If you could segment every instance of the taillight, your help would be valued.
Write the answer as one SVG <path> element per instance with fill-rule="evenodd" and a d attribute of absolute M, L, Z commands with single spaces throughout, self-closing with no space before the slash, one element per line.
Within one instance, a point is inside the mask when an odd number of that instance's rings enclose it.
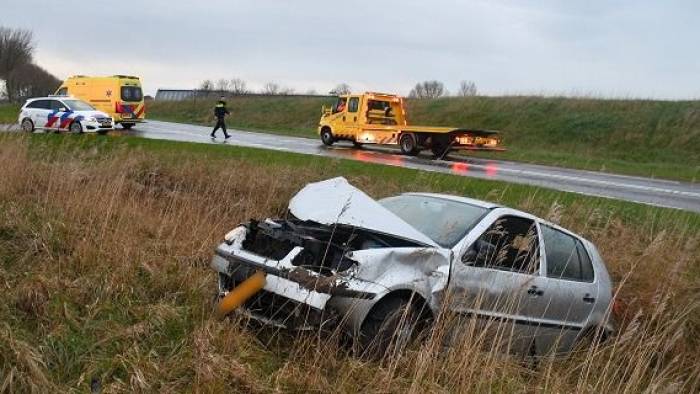
<path fill-rule="evenodd" d="M 122 113 L 122 107 L 121 103 L 117 102 L 115 104 L 115 112 L 118 113 Z"/>

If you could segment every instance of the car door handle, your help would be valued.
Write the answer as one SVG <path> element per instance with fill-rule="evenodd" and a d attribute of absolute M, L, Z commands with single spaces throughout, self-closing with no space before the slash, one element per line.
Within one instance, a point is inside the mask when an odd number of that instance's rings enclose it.
<path fill-rule="evenodd" d="M 344 115 L 342 118 L 343 121 L 346 121 L 346 117 Z"/>
<path fill-rule="evenodd" d="M 590 295 L 588 293 L 584 295 L 583 300 L 585 302 L 589 303 L 593 303 L 595 302 L 595 298 Z"/>
<path fill-rule="evenodd" d="M 357 122 L 357 118 L 356 115 L 353 119 L 354 122 Z"/>
<path fill-rule="evenodd" d="M 536 286 L 531 286 L 527 291 L 527 292 L 529 295 L 538 296 L 542 296 L 544 293 L 544 291 L 540 289 Z"/>

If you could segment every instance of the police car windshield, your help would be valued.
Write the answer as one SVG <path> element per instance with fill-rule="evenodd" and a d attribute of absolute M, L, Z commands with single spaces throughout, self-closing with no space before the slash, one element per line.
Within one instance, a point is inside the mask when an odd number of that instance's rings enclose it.
<path fill-rule="evenodd" d="M 68 108 L 69 109 L 73 111 L 88 111 L 95 110 L 95 108 L 88 104 L 82 101 L 78 100 L 63 100 L 64 103 Z"/>

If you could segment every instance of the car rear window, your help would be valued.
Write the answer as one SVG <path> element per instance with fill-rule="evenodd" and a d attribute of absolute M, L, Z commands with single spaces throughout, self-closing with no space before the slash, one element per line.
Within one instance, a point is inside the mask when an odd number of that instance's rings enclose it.
<path fill-rule="evenodd" d="M 594 275 L 591 261 L 581 241 L 570 235 L 546 225 L 541 225 L 544 242 L 546 258 L 547 273 L 547 277 L 579 281 L 592 282 Z"/>
<path fill-rule="evenodd" d="M 39 109 L 49 109 L 51 108 L 50 101 L 48 100 L 36 100 L 26 105 L 26 108 Z"/>
<path fill-rule="evenodd" d="M 121 89 L 121 99 L 124 101 L 141 101 L 143 97 L 142 93 L 142 89 L 140 87 L 130 86 L 122 86 Z"/>

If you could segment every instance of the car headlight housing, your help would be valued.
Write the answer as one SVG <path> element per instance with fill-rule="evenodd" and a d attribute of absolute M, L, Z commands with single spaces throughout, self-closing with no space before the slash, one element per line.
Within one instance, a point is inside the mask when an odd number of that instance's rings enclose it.
<path fill-rule="evenodd" d="M 96 122 L 97 120 L 96 118 L 91 116 L 92 117 L 88 117 L 87 120 L 90 122 Z"/>

